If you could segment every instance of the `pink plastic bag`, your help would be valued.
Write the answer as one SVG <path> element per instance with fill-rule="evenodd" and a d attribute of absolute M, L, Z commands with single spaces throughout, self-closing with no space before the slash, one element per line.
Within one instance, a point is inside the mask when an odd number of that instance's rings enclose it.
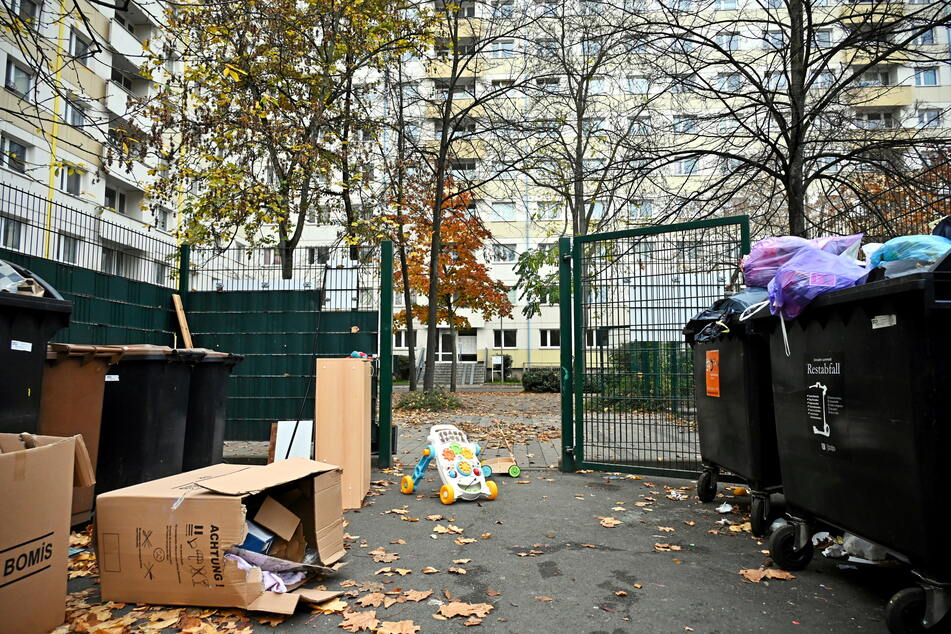
<path fill-rule="evenodd" d="M 744 276 L 747 286 L 766 287 L 773 278 L 777 270 L 803 248 L 809 246 L 836 255 L 854 251 L 853 258 L 857 253 L 863 234 L 857 234 L 848 236 L 832 236 L 809 240 L 793 236 L 770 237 L 760 241 L 752 246 L 750 254 L 743 259 L 742 265 Z"/>
<path fill-rule="evenodd" d="M 869 271 L 853 262 L 848 258 L 830 253 L 811 246 L 807 246 L 802 248 L 776 271 L 774 278 L 768 284 L 768 290 L 771 314 L 776 315 L 781 313 L 783 318 L 790 319 L 797 317 L 808 304 L 817 296 L 831 291 L 863 284 Z"/>

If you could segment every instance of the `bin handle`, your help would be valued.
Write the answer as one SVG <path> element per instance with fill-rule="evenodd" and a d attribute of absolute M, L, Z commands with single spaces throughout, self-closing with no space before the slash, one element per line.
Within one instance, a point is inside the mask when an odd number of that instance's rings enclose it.
<path fill-rule="evenodd" d="M 769 304 L 769 300 L 764 300 L 764 301 L 754 304 L 746 308 L 741 314 L 739 318 L 741 322 L 749 319 Z"/>

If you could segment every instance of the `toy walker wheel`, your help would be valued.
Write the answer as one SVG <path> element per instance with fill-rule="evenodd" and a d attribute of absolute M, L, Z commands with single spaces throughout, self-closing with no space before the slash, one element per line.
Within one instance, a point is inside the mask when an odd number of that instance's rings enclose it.
<path fill-rule="evenodd" d="M 926 631 L 923 624 L 926 608 L 926 598 L 925 591 L 919 587 L 912 587 L 900 590 L 890 599 L 886 607 L 885 616 L 886 625 L 891 634 L 902 634 Z"/>
<path fill-rule="evenodd" d="M 515 478 L 520 476 L 521 470 L 518 465 L 511 465 L 507 472 L 509 476 Z"/>
<path fill-rule="evenodd" d="M 451 486 L 447 485 L 442 485 L 440 488 L 440 499 L 443 504 L 447 505 L 452 504 L 455 500 L 455 495 L 454 490 Z"/>
<path fill-rule="evenodd" d="M 811 538 L 801 550 L 795 551 L 796 536 L 799 529 L 795 524 L 787 524 L 780 527 L 773 532 L 769 540 L 769 550 L 771 558 L 782 570 L 795 571 L 806 569 L 813 556 L 814 550 Z"/>
<path fill-rule="evenodd" d="M 707 503 L 711 502 L 715 499 L 717 492 L 717 472 L 710 469 L 704 469 L 697 480 L 697 494 L 701 502 Z"/>
<path fill-rule="evenodd" d="M 498 488 L 497 484 L 493 481 L 487 481 L 486 484 L 489 490 L 489 496 L 486 498 L 489 500 L 493 500 L 497 497 L 498 493 Z"/>
<path fill-rule="evenodd" d="M 430 448 L 428 447 L 427 447 L 422 450 L 422 455 L 428 457 L 432 453 Z"/>
<path fill-rule="evenodd" d="M 408 475 L 404 475 L 401 480 L 400 488 L 403 494 L 412 494 L 414 490 L 414 481 L 412 477 Z"/>

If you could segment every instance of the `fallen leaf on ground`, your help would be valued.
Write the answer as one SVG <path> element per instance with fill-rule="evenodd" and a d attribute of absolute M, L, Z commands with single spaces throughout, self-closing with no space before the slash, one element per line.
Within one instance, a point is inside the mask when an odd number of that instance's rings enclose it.
<path fill-rule="evenodd" d="M 472 561 L 472 559 L 464 558 L 466 559 L 458 559 L 452 560 L 453 565 L 454 564 L 466 564 Z"/>
<path fill-rule="evenodd" d="M 472 616 L 465 621 L 464 621 L 463 625 L 468 627 L 471 626 L 476 626 L 482 624 L 482 619 L 477 618 Z"/>
<path fill-rule="evenodd" d="M 597 545 L 593 544 L 581 544 L 582 547 L 587 548 L 593 549 L 597 549 Z"/>
<path fill-rule="evenodd" d="M 378 593 L 371 593 L 359 598 L 356 602 L 358 604 L 362 607 L 379 607 L 383 602 L 386 596 L 382 593 L 376 592 Z"/>
<path fill-rule="evenodd" d="M 487 532 L 480 535 L 483 540 L 487 540 L 491 538 L 492 534 L 491 532 Z"/>
<path fill-rule="evenodd" d="M 402 569 L 389 567 L 385 567 L 376 571 L 374 574 L 382 574 L 387 576 L 391 576 L 394 574 L 399 574 L 400 576 L 404 576 L 411 573 L 411 570 L 407 569 Z"/>
<path fill-rule="evenodd" d="M 463 575 L 467 574 L 467 571 L 463 568 L 456 566 L 452 566 L 448 568 L 448 572 L 450 573 Z"/>
<path fill-rule="evenodd" d="M 426 520 L 437 521 L 444 519 L 442 515 L 438 514 L 433 514 L 426 516 Z"/>
<path fill-rule="evenodd" d="M 404 515 L 405 516 L 400 516 L 400 519 L 405 521 L 414 522 L 419 522 L 419 518 L 416 518 Z"/>
<path fill-rule="evenodd" d="M 535 599 L 542 602 L 552 602 L 554 599 L 552 597 L 542 596 L 536 596 Z"/>
<path fill-rule="evenodd" d="M 453 525 L 446 525 L 438 524 L 434 526 L 433 531 L 434 533 L 443 534 L 459 534 L 463 533 L 463 529 Z"/>
<path fill-rule="evenodd" d="M 392 509 L 385 512 L 385 514 L 393 514 L 404 515 L 408 513 L 408 510 L 405 508 L 401 508 L 399 509 Z"/>
<path fill-rule="evenodd" d="M 633 587 L 636 589 L 640 589 L 643 587 L 642 584 L 633 584 Z"/>
<path fill-rule="evenodd" d="M 395 539 L 390 541 L 390 544 L 401 544 L 405 545 L 406 543 L 406 541 L 402 539 Z"/>
<path fill-rule="evenodd" d="M 414 634 L 420 631 L 420 627 L 416 625 L 412 620 L 404 620 L 406 621 L 392 622 L 383 622 L 377 630 L 376 629 L 377 634 Z"/>
<path fill-rule="evenodd" d="M 662 526 L 658 526 L 658 530 L 659 530 L 663 532 L 674 532 L 675 529 L 671 527 Z"/>
<path fill-rule="evenodd" d="M 623 522 L 612 517 L 599 517 L 601 525 L 605 527 L 612 528 L 617 526 L 623 524 Z"/>
<path fill-rule="evenodd" d="M 405 591 L 403 596 L 409 601 L 419 602 L 431 596 L 433 591 L 431 590 L 423 591 L 413 590 Z"/>
<path fill-rule="evenodd" d="M 486 593 L 487 596 L 492 596 L 492 597 L 501 595 L 501 592 L 500 592 L 493 590 L 487 590 Z"/>
<path fill-rule="evenodd" d="M 451 618 L 458 616 L 475 616 L 479 618 L 485 618 L 494 607 L 490 604 L 486 603 L 471 604 L 457 601 L 454 601 L 446 605 L 440 606 L 438 613 L 444 617 Z"/>
<path fill-rule="evenodd" d="M 438 573 L 439 571 L 431 566 L 427 566 L 421 570 L 421 573 L 426 574 L 431 574 Z"/>
<path fill-rule="evenodd" d="M 283 623 L 289 617 L 287 616 L 267 615 L 269 616 L 261 616 L 257 617 L 257 621 L 262 624 L 266 624 L 275 627 Z M 183 627 L 180 622 L 178 627 L 180 632 L 185 632 L 189 631 L 189 628 Z M 183 619 L 188 618 L 196 618 L 194 617 L 183 617 Z"/>
<path fill-rule="evenodd" d="M 786 571 L 777 569 L 762 569 L 745 569 L 738 571 L 745 579 L 751 582 L 757 583 L 764 579 L 790 580 L 796 578 L 794 575 Z"/>
<path fill-rule="evenodd" d="M 696 526 L 696 521 L 692 521 L 692 520 L 690 521 L 684 521 L 683 523 L 688 526 Z"/>
<path fill-rule="evenodd" d="M 621 597 L 627 596 L 629 594 L 625 591 L 621 590 L 613 592 L 615 595 Z"/>
<path fill-rule="evenodd" d="M 344 620 L 338 626 L 347 631 L 352 632 L 358 632 L 364 630 L 372 630 L 376 628 L 378 624 L 375 611 L 366 611 L 362 612 L 356 611 L 343 612 Z"/>
<path fill-rule="evenodd" d="M 342 612 L 349 607 L 348 603 L 338 598 L 336 598 L 326 602 L 312 607 L 312 613 L 318 613 L 329 614 Z"/>
<path fill-rule="evenodd" d="M 458 545 L 463 545 L 476 542 L 477 540 L 473 538 L 463 537 L 458 537 L 453 541 Z"/>
<path fill-rule="evenodd" d="M 666 543 L 655 543 L 654 546 L 655 551 L 661 552 L 680 551 L 682 550 L 682 547 L 678 545 L 674 545 Z"/>

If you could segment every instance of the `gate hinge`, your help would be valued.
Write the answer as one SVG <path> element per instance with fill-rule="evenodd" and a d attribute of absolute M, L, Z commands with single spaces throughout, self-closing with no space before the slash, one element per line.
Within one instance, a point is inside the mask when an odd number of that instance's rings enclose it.
<path fill-rule="evenodd" d="M 574 456 L 574 446 L 566 446 L 564 449 L 565 453 L 570 456 Z"/>

